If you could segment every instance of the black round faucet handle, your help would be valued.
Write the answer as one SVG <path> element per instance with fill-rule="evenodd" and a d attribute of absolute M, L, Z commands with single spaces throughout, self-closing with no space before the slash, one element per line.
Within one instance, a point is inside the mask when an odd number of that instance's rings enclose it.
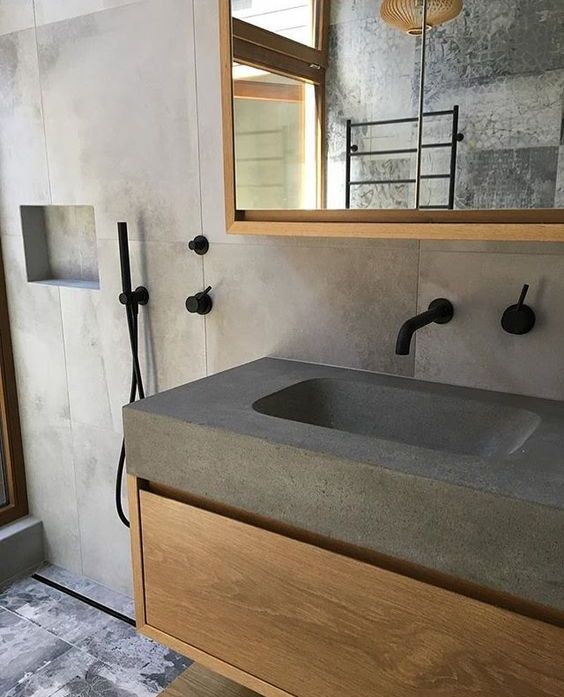
<path fill-rule="evenodd" d="M 516 335 L 523 335 L 528 333 L 534 328 L 536 321 L 536 315 L 532 308 L 524 304 L 527 293 L 529 289 L 529 285 L 525 284 L 522 289 L 518 303 L 510 306 L 505 310 L 502 316 L 501 323 L 502 328 L 508 333 Z"/>
<path fill-rule="evenodd" d="M 209 248 L 209 243 L 206 237 L 202 235 L 197 235 L 194 239 L 190 241 L 188 245 L 189 249 L 199 255 L 204 255 L 208 252 Z"/>
<path fill-rule="evenodd" d="M 444 298 L 438 298 L 429 303 L 429 311 L 437 311 L 438 315 L 434 322 L 438 324 L 447 324 L 454 318 L 454 308 L 451 302 Z"/>
<path fill-rule="evenodd" d="M 208 314 L 211 310 L 213 306 L 213 302 L 209 294 L 211 290 L 211 286 L 208 286 L 205 290 L 187 298 L 185 305 L 188 312 L 195 314 L 204 315 Z"/>

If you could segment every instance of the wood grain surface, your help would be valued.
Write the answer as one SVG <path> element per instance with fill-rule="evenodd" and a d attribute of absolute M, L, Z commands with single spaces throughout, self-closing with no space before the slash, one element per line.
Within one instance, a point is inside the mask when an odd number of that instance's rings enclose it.
<path fill-rule="evenodd" d="M 140 511 L 142 526 L 146 621 L 149 626 L 175 638 L 175 648 L 192 646 L 286 693 L 302 697 L 534 697 L 564 695 L 564 630 L 481 603 L 409 578 L 191 506 L 140 491 Z M 262 694 L 281 694 L 264 688 Z"/>
<path fill-rule="evenodd" d="M 161 693 L 160 697 L 257 697 L 257 693 L 254 692 L 214 673 L 199 665 L 195 664 L 185 672 L 165 690 Z"/>

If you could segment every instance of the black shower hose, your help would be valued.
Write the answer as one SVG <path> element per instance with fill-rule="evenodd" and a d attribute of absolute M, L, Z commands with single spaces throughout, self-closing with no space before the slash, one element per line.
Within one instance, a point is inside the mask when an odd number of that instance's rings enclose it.
<path fill-rule="evenodd" d="M 140 369 L 138 353 L 138 304 L 134 301 L 125 304 L 132 360 L 132 373 L 129 400 L 129 404 L 133 403 L 137 399 L 137 395 L 140 400 L 145 398 L 145 394 L 142 377 Z M 126 457 L 125 446 L 125 440 L 123 438 L 117 471 L 115 491 L 115 502 L 118 515 L 121 521 L 126 527 L 130 528 L 130 523 L 123 509 L 122 494 L 123 475 Z"/>

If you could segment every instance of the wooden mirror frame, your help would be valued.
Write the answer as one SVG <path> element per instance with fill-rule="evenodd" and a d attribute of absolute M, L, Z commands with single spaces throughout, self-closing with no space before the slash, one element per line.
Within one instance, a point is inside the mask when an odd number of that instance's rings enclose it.
<path fill-rule="evenodd" d="M 494 241 L 564 241 L 564 209 L 448 210 L 381 210 L 369 209 L 246 210 L 236 208 L 236 194 L 232 64 L 233 60 L 233 38 L 230 0 L 218 0 L 219 5 L 223 143 L 226 225 L 228 234 L 272 236 L 357 237 L 364 238 L 489 240 Z"/>

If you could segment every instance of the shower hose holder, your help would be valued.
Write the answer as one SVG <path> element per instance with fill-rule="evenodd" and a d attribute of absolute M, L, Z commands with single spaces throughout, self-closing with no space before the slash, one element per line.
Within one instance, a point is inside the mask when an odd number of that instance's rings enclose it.
<path fill-rule="evenodd" d="M 120 303 L 125 306 L 125 310 L 131 355 L 132 367 L 131 384 L 129 398 L 129 404 L 138 399 L 145 399 L 145 391 L 139 358 L 139 306 L 148 304 L 149 298 L 149 292 L 143 285 L 132 290 L 129 244 L 127 224 L 123 222 L 118 222 L 118 239 L 122 288 L 119 298 Z M 126 527 L 130 527 L 130 523 L 125 513 L 122 501 L 122 486 L 126 457 L 125 442 L 123 439 L 117 468 L 115 488 L 115 504 L 118 516 L 121 521 Z"/>
<path fill-rule="evenodd" d="M 127 292 L 123 291 L 119 296 L 119 300 L 121 304 L 126 306 L 145 305 L 149 303 L 149 293 L 147 288 L 143 286 L 138 286 L 135 290 Z"/>

